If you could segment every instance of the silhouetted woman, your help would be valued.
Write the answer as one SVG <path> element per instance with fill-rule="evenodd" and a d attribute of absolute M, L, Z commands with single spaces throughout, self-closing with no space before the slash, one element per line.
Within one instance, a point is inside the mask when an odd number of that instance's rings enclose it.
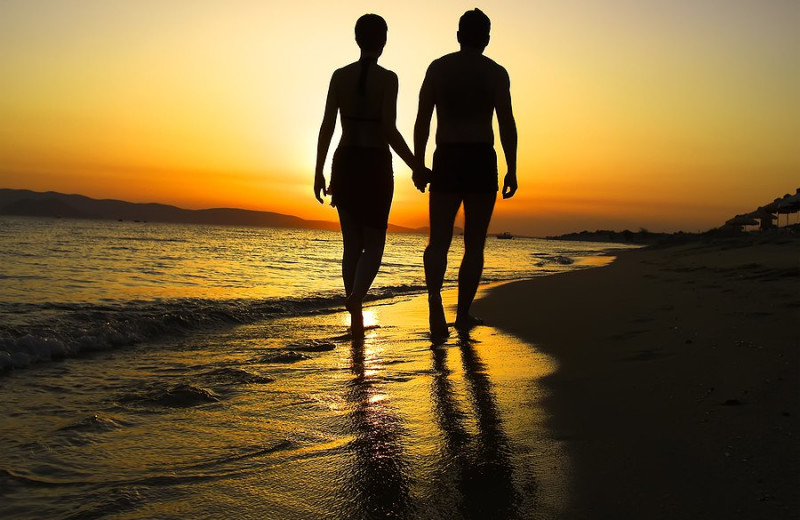
<path fill-rule="evenodd" d="M 362 303 L 379 269 L 384 249 L 390 208 L 393 195 L 393 177 L 390 147 L 414 170 L 414 156 L 396 127 L 396 110 L 398 83 L 396 74 L 378 65 L 377 60 L 386 44 L 387 26 L 383 18 L 374 14 L 366 14 L 359 18 L 355 27 L 355 36 L 362 53 L 358 61 L 337 70 L 332 75 L 318 141 L 314 188 L 316 198 L 322 203 L 322 195 L 329 194 L 338 212 L 343 236 L 342 274 L 347 297 L 346 308 L 350 312 L 353 333 L 363 333 Z M 337 113 L 341 114 L 342 133 L 340 142 L 333 157 L 330 187 L 326 190 L 323 168 L 336 123 Z"/>

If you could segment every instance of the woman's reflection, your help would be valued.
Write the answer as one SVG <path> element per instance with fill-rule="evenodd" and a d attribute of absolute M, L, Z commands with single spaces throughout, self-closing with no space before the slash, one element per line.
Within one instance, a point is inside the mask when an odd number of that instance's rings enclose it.
<path fill-rule="evenodd" d="M 384 391 L 384 383 L 377 374 L 382 371 L 381 361 L 365 354 L 364 340 L 354 339 L 352 345 L 352 362 L 351 369 L 353 377 L 348 383 L 346 398 L 350 405 L 349 426 L 355 438 L 348 446 L 353 456 L 353 471 L 347 472 L 350 481 L 345 484 L 346 509 L 343 519 L 379 518 L 386 519 L 414 517 L 409 492 L 410 484 L 408 463 L 405 459 L 402 438 L 404 434 L 401 422 L 394 412 Z"/>

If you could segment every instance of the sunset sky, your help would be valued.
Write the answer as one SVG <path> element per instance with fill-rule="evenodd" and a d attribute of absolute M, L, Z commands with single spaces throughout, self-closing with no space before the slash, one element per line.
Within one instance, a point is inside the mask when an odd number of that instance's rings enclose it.
<path fill-rule="evenodd" d="M 419 88 L 429 61 L 456 49 L 457 17 L 477 5 L 492 18 L 492 39 L 485 53 L 509 70 L 520 144 L 518 196 L 498 203 L 492 230 L 541 235 L 600 228 L 698 231 L 717 226 L 735 214 L 749 211 L 800 186 L 800 3 L 796 0 L 595 0 L 462 1 L 106 0 L 0 0 L 0 188 L 48 190 L 141 202 L 163 202 L 189 208 L 238 207 L 287 213 L 310 219 L 336 220 L 335 210 L 314 200 L 312 187 L 316 142 L 329 79 L 333 70 L 359 58 L 352 31 L 356 18 L 367 11 L 381 14 L 389 24 L 388 43 L 380 63 L 399 75 L 398 127 L 410 144 Z M 427 198 L 414 190 L 407 167 L 395 157 L 396 192 L 390 222 L 411 227 L 427 225 Z"/>

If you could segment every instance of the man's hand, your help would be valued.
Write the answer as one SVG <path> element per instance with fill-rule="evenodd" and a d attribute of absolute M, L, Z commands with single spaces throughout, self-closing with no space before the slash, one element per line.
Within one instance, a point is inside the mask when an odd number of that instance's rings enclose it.
<path fill-rule="evenodd" d="M 504 183 L 502 191 L 502 195 L 503 199 L 507 199 L 513 197 L 516 192 L 518 188 L 516 173 L 508 172 L 504 179 Z"/>
<path fill-rule="evenodd" d="M 324 204 L 324 199 L 323 201 L 322 196 L 327 195 L 327 191 L 325 185 L 325 179 L 323 173 L 318 173 L 315 175 L 314 190 L 315 196 L 318 201 L 322 204 Z"/>
<path fill-rule="evenodd" d="M 423 166 L 423 167 L 417 169 L 412 172 L 412 179 L 416 188 L 421 192 L 424 193 L 427 185 L 429 184 L 432 176 L 432 171 L 428 168 Z"/>

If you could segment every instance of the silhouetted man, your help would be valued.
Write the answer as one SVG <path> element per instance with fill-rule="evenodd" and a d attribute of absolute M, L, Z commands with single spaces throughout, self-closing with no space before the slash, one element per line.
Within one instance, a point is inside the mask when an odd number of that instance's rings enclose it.
<path fill-rule="evenodd" d="M 437 344 L 449 335 L 440 293 L 445 274 L 455 218 L 462 203 L 464 207 L 464 254 L 459 271 L 456 328 L 466 329 L 481 322 L 468 314 L 482 274 L 485 240 L 498 189 L 498 173 L 492 125 L 493 113 L 497 114 L 500 138 L 508 169 L 503 185 L 502 198 L 511 198 L 517 190 L 516 168 L 517 134 L 511 103 L 509 76 L 505 69 L 482 54 L 490 39 L 490 20 L 481 10 L 475 9 L 460 17 L 457 35 L 460 51 L 446 55 L 432 62 L 421 87 L 418 112 L 414 133 L 415 156 L 424 159 L 434 107 L 437 115 L 436 149 L 434 155 L 429 197 L 430 239 L 424 254 L 425 275 L 428 292 L 431 339 Z M 421 169 L 415 176 L 415 184 L 425 183 Z"/>

